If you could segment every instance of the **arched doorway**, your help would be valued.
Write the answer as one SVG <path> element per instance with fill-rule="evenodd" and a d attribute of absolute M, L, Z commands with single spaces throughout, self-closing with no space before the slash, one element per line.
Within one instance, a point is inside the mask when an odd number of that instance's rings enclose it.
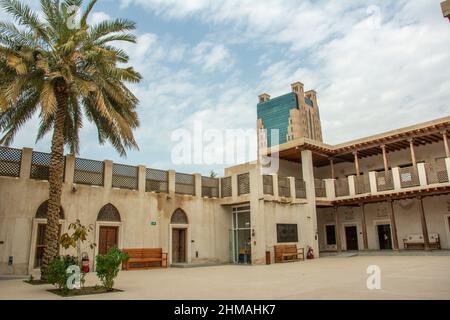
<path fill-rule="evenodd" d="M 178 209 L 174 211 L 171 217 L 170 226 L 171 242 L 170 240 L 171 250 L 171 258 L 170 256 L 171 263 L 189 263 L 190 261 L 189 248 L 188 244 L 190 243 L 189 226 L 189 221 L 187 215 L 182 209 Z"/>
<path fill-rule="evenodd" d="M 42 263 L 45 246 L 44 242 L 46 233 L 48 210 L 48 200 L 40 205 L 36 211 L 33 221 L 33 229 L 32 246 L 30 262 L 30 269 L 36 269 L 40 268 Z M 65 218 L 64 211 L 62 207 L 60 207 L 59 215 L 60 219 L 60 224 L 59 235 L 61 235 L 61 227 L 64 222 Z"/>
<path fill-rule="evenodd" d="M 111 249 L 115 247 L 119 247 L 121 221 L 121 217 L 119 212 L 117 208 L 110 203 L 101 208 L 97 216 L 97 231 L 98 237 L 97 241 L 98 247 L 98 254 L 104 255 Z"/>

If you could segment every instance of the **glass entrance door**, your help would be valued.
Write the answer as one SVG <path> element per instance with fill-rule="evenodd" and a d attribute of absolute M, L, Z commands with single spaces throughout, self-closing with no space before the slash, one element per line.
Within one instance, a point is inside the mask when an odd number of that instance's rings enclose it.
<path fill-rule="evenodd" d="M 245 264 L 251 264 L 251 232 L 250 209 L 249 205 L 242 207 L 236 207 L 232 209 L 233 220 L 232 227 L 233 261 L 234 263 Z"/>

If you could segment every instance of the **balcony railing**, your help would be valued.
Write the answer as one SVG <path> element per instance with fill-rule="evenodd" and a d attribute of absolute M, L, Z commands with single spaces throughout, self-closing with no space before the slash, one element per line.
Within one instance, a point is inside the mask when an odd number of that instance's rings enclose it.
<path fill-rule="evenodd" d="M 273 176 L 271 175 L 263 175 L 263 191 L 265 195 L 274 195 L 273 178 Z"/>
<path fill-rule="evenodd" d="M 449 179 L 447 169 L 444 161 L 436 161 L 435 163 L 431 164 L 426 163 L 425 166 L 428 184 L 433 184 L 444 183 L 449 182 Z"/>
<path fill-rule="evenodd" d="M 178 194 L 186 195 L 190 195 L 194 196 L 195 194 L 195 176 L 190 174 L 178 173 L 176 173 L 175 180 L 175 192 Z"/>
<path fill-rule="evenodd" d="M 304 180 L 300 179 L 295 179 L 295 186 L 296 190 L 295 194 L 297 199 L 306 199 L 306 184 Z"/>
<path fill-rule="evenodd" d="M 361 194 L 370 193 L 370 184 L 368 175 L 362 175 L 358 176 L 356 176 L 354 177 L 355 187 L 355 191 L 357 195 Z"/>
<path fill-rule="evenodd" d="M 278 180 L 279 197 L 291 197 L 290 184 L 290 182 L 288 178 L 286 177 L 280 177 L 279 175 Z"/>
<path fill-rule="evenodd" d="M 315 191 L 316 197 L 318 197 L 322 198 L 326 197 L 326 187 L 325 180 L 315 179 Z"/>
<path fill-rule="evenodd" d="M 206 177 L 202 177 L 202 195 L 203 197 L 214 198 L 218 198 L 219 196 L 219 179 L 215 178 Z"/>
<path fill-rule="evenodd" d="M 335 180 L 335 192 L 337 197 L 342 197 L 351 195 L 350 194 L 349 189 L 349 185 L 348 178 L 341 178 Z"/>
<path fill-rule="evenodd" d="M 402 188 L 406 188 L 415 187 L 420 185 L 420 183 L 418 175 L 417 168 L 413 166 L 408 167 L 400 168 L 399 169 L 400 178 L 401 186 Z"/>
<path fill-rule="evenodd" d="M 168 171 L 159 170 L 147 168 L 146 171 L 146 192 L 168 193 Z"/>
<path fill-rule="evenodd" d="M 40 180 L 49 180 L 49 171 L 51 158 L 51 154 L 33 151 L 32 156 L 32 161 L 31 166 L 30 177 L 31 179 Z"/>
<path fill-rule="evenodd" d="M 231 197 L 232 195 L 232 177 L 226 177 L 221 179 L 221 196 L 222 198 Z"/>
<path fill-rule="evenodd" d="M 250 192 L 250 174 L 248 173 L 244 173 L 246 174 L 241 174 L 237 176 L 238 182 L 238 194 L 239 196 L 249 194 Z"/>
<path fill-rule="evenodd" d="M 385 191 L 394 190 L 393 175 L 391 169 L 387 171 L 377 172 L 376 174 L 376 178 L 377 190 L 380 191 Z"/>
<path fill-rule="evenodd" d="M 120 164 L 113 163 L 112 186 L 115 188 L 117 188 L 134 190 L 138 190 L 138 167 Z"/>

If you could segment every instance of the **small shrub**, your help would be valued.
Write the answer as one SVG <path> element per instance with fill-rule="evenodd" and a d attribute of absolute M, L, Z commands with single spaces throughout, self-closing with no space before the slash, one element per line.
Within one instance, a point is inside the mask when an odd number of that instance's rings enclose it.
<path fill-rule="evenodd" d="M 78 265 L 78 258 L 71 256 L 66 256 L 62 257 L 58 257 L 52 260 L 48 267 L 48 273 L 47 278 L 47 282 L 55 286 L 60 290 L 68 292 L 67 281 L 70 275 L 71 274 L 67 274 L 67 268 L 73 265 Z"/>
<path fill-rule="evenodd" d="M 114 281 L 118 274 L 120 269 L 121 264 L 128 259 L 128 255 L 117 248 L 113 248 L 105 255 L 98 255 L 96 258 L 96 271 L 98 278 L 102 281 L 103 287 L 109 291 L 113 291 Z"/>

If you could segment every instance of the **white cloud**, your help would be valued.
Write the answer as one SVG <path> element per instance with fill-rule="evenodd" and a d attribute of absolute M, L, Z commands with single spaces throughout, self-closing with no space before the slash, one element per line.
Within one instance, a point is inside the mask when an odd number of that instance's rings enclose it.
<path fill-rule="evenodd" d="M 107 20 L 109 20 L 112 18 L 107 13 L 103 12 L 95 12 L 91 13 L 88 19 L 88 23 L 92 25 L 93 24 L 97 24 Z"/>
<path fill-rule="evenodd" d="M 233 65 L 233 60 L 229 51 L 223 44 L 214 44 L 210 42 L 200 42 L 193 50 L 193 57 L 192 61 L 197 64 L 202 66 L 202 69 L 207 72 L 221 71 L 225 71 L 230 69 Z"/>

